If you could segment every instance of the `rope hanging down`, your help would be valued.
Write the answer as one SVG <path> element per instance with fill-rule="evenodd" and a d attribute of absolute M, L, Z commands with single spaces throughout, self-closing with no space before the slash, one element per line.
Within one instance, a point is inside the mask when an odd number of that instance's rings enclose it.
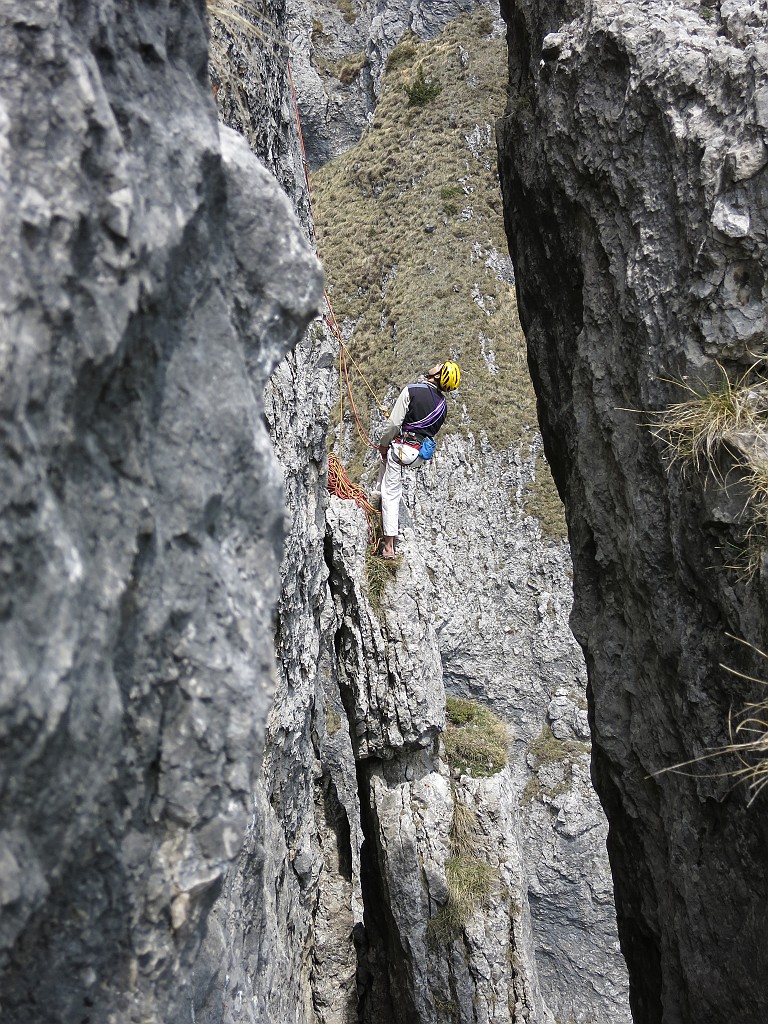
<path fill-rule="evenodd" d="M 325 318 L 326 325 L 339 344 L 339 448 L 341 448 L 343 420 L 343 385 L 345 384 L 358 435 L 365 446 L 375 450 L 377 446 L 372 442 L 358 415 L 350 382 L 347 360 L 351 361 L 367 388 L 380 412 L 386 417 L 390 414 L 379 400 L 361 368 L 347 350 L 328 293 L 323 292 L 328 312 Z M 381 534 L 381 521 L 380 512 L 370 502 L 364 489 L 350 481 L 338 455 L 329 453 L 328 491 L 343 499 L 354 500 L 367 517 L 369 542 L 374 549 L 378 544 Z M 288 76 L 294 108 L 310 210 L 312 213 L 312 200 L 308 168 L 296 92 L 289 62 L 288 63 Z M 312 218 L 313 238 L 314 234 L 314 219 Z"/>
<path fill-rule="evenodd" d="M 379 400 L 359 365 L 349 353 L 345 344 L 327 291 L 324 291 L 324 297 L 328 311 L 325 321 L 329 329 L 338 342 L 340 350 L 340 385 L 342 376 L 346 383 L 350 403 L 361 440 L 369 447 L 375 448 L 364 429 L 358 416 L 352 394 L 346 359 L 350 360 L 365 384 L 379 410 L 386 417 L 390 414 Z M 313 207 L 309 175 L 297 97 L 289 61 L 287 67 L 289 81 L 302 157 L 302 161 L 306 184 L 310 213 Z M 340 386 L 340 408 L 343 408 L 341 390 Z M 314 218 L 312 224 L 314 230 Z"/>

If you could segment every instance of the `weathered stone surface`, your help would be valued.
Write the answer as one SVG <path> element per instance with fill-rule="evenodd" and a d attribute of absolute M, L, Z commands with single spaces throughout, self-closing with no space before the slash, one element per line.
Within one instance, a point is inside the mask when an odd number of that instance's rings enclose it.
<path fill-rule="evenodd" d="M 503 4 L 509 24 L 511 100 L 498 132 L 506 217 L 546 450 L 566 503 L 575 574 L 574 630 L 586 653 L 592 693 L 593 775 L 610 819 L 610 847 L 622 947 L 629 965 L 635 1021 L 711 1024 L 725 1020 L 761 1021 L 766 1003 L 766 948 L 756 910 L 766 896 L 766 835 L 759 805 L 747 811 L 745 793 L 695 765 L 690 776 L 653 774 L 725 742 L 729 705 L 749 700 L 750 686 L 727 679 L 720 662 L 763 676 L 761 661 L 723 635 L 728 632 L 758 644 L 765 632 L 764 574 L 748 583 L 727 567 L 744 541 L 744 529 L 726 509 L 717 481 L 669 471 L 643 420 L 681 396 L 668 378 L 716 381 L 719 363 L 735 375 L 765 355 L 766 177 L 762 85 L 768 66 L 766 10 L 737 0 L 718 8 L 600 2 L 583 12 L 558 3 L 542 8 L 524 2 Z"/>
<path fill-rule="evenodd" d="M 443 441 L 430 466 L 405 477 L 404 535 L 417 543 L 434 586 L 432 613 L 439 641 L 447 692 L 480 700 L 511 724 L 509 805 L 503 815 L 516 834 L 527 882 L 525 913 L 529 913 L 537 983 L 547 1008 L 562 1020 L 588 1021 L 592 1018 L 624 1024 L 629 1020 L 626 971 L 619 951 L 605 842 L 607 826 L 588 776 L 589 743 L 583 659 L 567 625 L 572 597 L 568 546 L 544 535 L 524 501 L 536 469 L 540 438 L 526 452 L 497 452 L 482 438 L 452 436 Z M 555 739 L 537 754 L 542 736 L 550 729 Z"/>
<path fill-rule="evenodd" d="M 390 757 L 398 750 L 432 745 L 445 722 L 445 697 L 442 680 L 442 668 L 431 614 L 432 588 L 421 561 L 406 560 L 380 597 L 381 622 L 365 595 L 367 533 L 355 504 L 332 497 L 326 518 L 340 555 L 331 563 L 331 588 L 337 601 L 336 666 L 338 684 L 349 718 L 358 758 Z"/>
<path fill-rule="evenodd" d="M 572 817 L 593 821 L 600 815 L 597 799 L 584 784 L 589 755 L 581 732 L 581 747 L 563 751 L 563 760 L 580 762 L 581 771 L 569 769 L 533 797 L 529 749 L 548 724 L 548 705 L 564 689 L 571 717 L 586 720 L 584 660 L 566 625 L 572 597 L 568 551 L 563 542 L 549 542 L 535 522 L 539 497 L 532 483 L 537 468 L 544 473 L 533 414 L 519 426 L 523 437 L 520 449 L 495 451 L 465 405 L 461 394 L 451 402 L 450 424 L 460 421 L 469 438 L 442 439 L 434 464 L 406 477 L 407 499 L 403 519 L 408 550 L 417 549 L 432 586 L 425 592 L 436 631 L 446 684 L 450 691 L 488 703 L 515 727 L 512 761 L 513 799 L 528 823 L 521 840 L 533 895 L 533 927 L 543 999 L 556 1015 L 582 1022 L 593 1018 L 625 1022 L 628 1018 L 626 971 L 618 951 L 616 927 L 609 900 L 610 882 L 605 844 L 606 822 L 579 835 L 556 832 L 559 809 L 553 804 L 571 794 Z M 476 340 L 463 334 L 461 350 L 489 368 L 489 433 L 496 427 L 492 395 L 498 399 L 499 420 L 520 415 L 520 394 L 506 392 L 505 352 L 487 291 L 490 272 L 507 284 L 514 281 L 510 266 L 499 255 L 470 207 L 461 214 L 476 244 L 468 245 L 461 280 L 483 316 Z M 473 166 L 494 168 L 496 156 L 492 125 L 484 113 L 461 127 L 460 159 Z M 454 54 L 451 75 L 467 73 L 467 89 L 483 92 L 488 86 L 471 73 L 481 70 L 483 42 L 472 53 L 456 42 L 456 27 L 434 46 Z M 488 183 L 475 177 L 462 183 L 478 207 Z M 400 349 L 391 362 L 392 372 L 409 373 L 407 356 Z M 381 352 L 391 349 L 386 313 L 382 308 Z M 360 323 L 345 322 L 352 346 L 360 343 Z M 391 256 L 373 241 L 370 254 L 388 266 Z M 331 262 L 327 268 L 331 284 L 346 270 Z M 440 261 L 426 251 L 424 260 L 431 272 Z M 372 127 L 371 140 L 388 125 L 385 114 L 380 128 Z M 357 150 L 339 163 L 357 164 Z M 461 41 L 474 46 L 474 31 Z M 391 405 L 397 392 L 382 396 Z M 475 17 L 473 25 L 493 20 Z M 397 200 L 389 212 L 397 217 Z M 472 987 L 461 998 L 471 1000 Z M 458 344 L 446 334 L 445 344 Z M 424 321 L 425 338 L 432 328 Z"/>
<path fill-rule="evenodd" d="M 439 757 L 438 730 L 444 727 L 445 699 L 436 634 L 427 620 L 434 611 L 435 594 L 416 542 L 405 540 L 402 563 L 381 592 L 376 613 L 366 592 L 366 521 L 355 505 L 332 498 L 328 515 L 332 552 L 330 582 L 336 614 L 334 650 L 339 651 L 337 683 L 352 723 L 360 722 L 359 709 L 371 692 L 377 695 L 363 724 L 391 719 L 387 704 L 375 706 L 385 690 L 370 684 L 372 666 L 387 667 L 398 722 L 369 744 L 367 732 L 355 743 L 359 758 L 354 828 L 365 842 L 352 844 L 354 873 L 359 872 L 364 913 L 358 940 L 360 1019 L 367 1022 L 417 1020 L 437 1024 L 449 1011 L 457 1021 L 510 1021 L 514 1019 L 547 1022 L 552 1019 L 541 998 L 527 899 L 528 881 L 521 849 L 514 791 L 508 769 L 491 779 L 451 778 L 447 764 Z M 440 915 L 449 898 L 445 866 L 452 855 L 450 828 L 456 799 L 468 808 L 477 825 L 470 856 L 489 868 L 493 876 L 487 899 L 480 902 L 464 925 L 445 926 Z M 432 723 L 427 731 L 417 731 L 408 743 L 410 724 L 425 718 Z M 361 652 L 352 661 L 344 655 L 345 643 Z M 423 708 L 425 684 L 429 698 L 426 714 Z M 386 636 L 387 646 L 380 648 L 380 636 Z"/>
<path fill-rule="evenodd" d="M 394 764 L 389 762 L 373 768 L 368 777 L 371 813 L 370 838 L 381 879 L 380 927 L 389 934 L 390 956 L 386 966 L 390 976 L 390 992 L 399 995 L 391 1010 L 392 1019 L 438 1022 L 448 1015 L 459 1021 L 552 1021 L 539 993 L 525 890 L 525 880 L 510 778 L 506 770 L 491 779 L 474 780 L 467 777 L 451 782 L 446 765 L 424 754 L 411 755 Z M 471 856 L 489 866 L 492 874 L 487 897 L 472 911 L 463 927 L 451 927 L 440 916 L 449 900 L 445 867 L 451 856 L 449 832 L 455 800 L 460 800 L 474 817 L 477 829 Z M 385 1019 L 381 1010 L 370 1019 Z"/>
<path fill-rule="evenodd" d="M 16 1021 L 188 1019 L 193 996 L 187 981 L 211 900 L 241 845 L 275 675 L 271 633 L 282 533 L 279 478 L 262 421 L 264 379 L 316 309 L 321 276 L 277 185 L 239 141 L 219 133 L 206 75 L 202 3 L 161 11 L 154 6 L 10 4 L 1 14 L 0 192 L 4 273 L 0 288 L 2 375 L 2 639 L 2 978 L 3 1017 Z"/>

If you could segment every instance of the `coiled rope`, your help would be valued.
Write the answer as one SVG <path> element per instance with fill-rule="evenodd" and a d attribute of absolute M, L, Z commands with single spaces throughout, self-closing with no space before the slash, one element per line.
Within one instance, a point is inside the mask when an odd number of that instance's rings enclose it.
<path fill-rule="evenodd" d="M 340 498 L 354 501 L 366 516 L 368 525 L 368 541 L 374 551 L 378 549 L 382 536 L 381 515 L 379 510 L 372 505 L 364 489 L 360 486 L 350 481 L 340 460 L 335 454 L 329 452 L 328 459 L 328 491 Z"/>

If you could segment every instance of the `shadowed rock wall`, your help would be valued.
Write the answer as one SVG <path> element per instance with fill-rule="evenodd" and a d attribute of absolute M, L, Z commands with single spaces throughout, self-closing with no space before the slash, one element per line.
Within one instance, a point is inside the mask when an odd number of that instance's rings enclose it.
<path fill-rule="evenodd" d="M 275 676 L 272 636 L 283 528 L 279 476 L 263 421 L 264 379 L 318 307 L 320 274 L 278 186 L 237 137 L 219 132 L 207 76 L 203 2 L 170 7 L 138 2 L 127 4 L 5 4 L 0 15 L 0 216 L 4 269 L 0 290 L 2 565 L 3 614 L 0 618 L 2 791 L 0 964 L 3 1018 L 17 1022 L 189 1019 L 191 996 L 187 983 L 209 906 L 241 844 Z"/>
<path fill-rule="evenodd" d="M 573 628 L 586 653 L 591 689 L 594 781 L 608 813 L 620 938 L 630 971 L 634 1019 L 641 1024 L 717 1024 L 732 1019 L 756 1024 L 765 1017 L 767 955 L 760 909 L 766 898 L 766 828 L 760 800 L 749 810 L 744 790 L 696 765 L 691 776 L 653 773 L 701 754 L 727 740 L 727 714 L 760 692 L 724 673 L 720 662 L 765 677 L 765 663 L 725 636 L 727 631 L 759 645 L 766 629 L 764 570 L 749 582 L 732 567 L 744 546 L 743 498 L 706 473 L 667 471 L 660 447 L 647 428 L 648 414 L 684 397 L 668 378 L 716 382 L 720 364 L 734 378 L 766 355 L 766 199 L 768 195 L 766 86 L 768 51 L 765 8 L 736 1 L 710 7 L 599 2 L 587 5 L 502 3 L 509 26 L 510 97 L 497 133 L 507 226 L 547 455 L 566 503 L 575 574 Z M 715 770 L 739 765 L 716 761 Z"/>

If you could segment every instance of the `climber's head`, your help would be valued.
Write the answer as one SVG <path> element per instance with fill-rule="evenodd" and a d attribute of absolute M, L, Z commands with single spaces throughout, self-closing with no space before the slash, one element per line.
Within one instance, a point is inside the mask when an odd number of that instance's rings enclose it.
<path fill-rule="evenodd" d="M 458 389 L 460 382 L 460 369 L 457 363 L 452 361 L 447 361 L 434 367 L 426 374 L 426 379 L 432 382 L 442 391 L 452 391 Z"/>

